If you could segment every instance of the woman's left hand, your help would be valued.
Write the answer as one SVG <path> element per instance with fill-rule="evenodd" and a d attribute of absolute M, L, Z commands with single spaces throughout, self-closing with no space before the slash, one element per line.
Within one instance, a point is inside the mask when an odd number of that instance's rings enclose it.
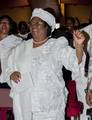
<path fill-rule="evenodd" d="M 80 45 L 78 46 L 83 45 L 85 38 L 83 34 L 83 33 L 78 30 L 74 30 L 76 31 L 73 31 L 73 36 L 75 44 Z"/>
<path fill-rule="evenodd" d="M 87 94 L 86 92 L 86 103 L 90 106 L 92 106 L 92 92 L 88 92 Z"/>

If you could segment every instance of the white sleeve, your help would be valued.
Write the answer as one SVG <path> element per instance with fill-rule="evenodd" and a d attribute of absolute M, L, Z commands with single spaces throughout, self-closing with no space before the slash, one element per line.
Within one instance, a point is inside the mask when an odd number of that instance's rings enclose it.
<path fill-rule="evenodd" d="M 59 51 L 59 59 L 61 59 L 62 63 L 65 67 L 67 69 L 73 72 L 75 72 L 79 71 L 79 67 L 78 62 L 76 55 L 76 51 L 72 48 L 70 46 L 66 46 L 66 47 Z"/>
<path fill-rule="evenodd" d="M 17 92 L 21 92 L 27 90 L 29 87 L 30 89 L 30 84 L 32 84 L 31 82 L 30 67 L 28 60 L 28 56 L 27 58 L 25 55 L 24 51 L 25 53 L 26 49 L 25 51 L 25 47 L 24 43 L 25 45 L 24 41 L 23 44 L 22 44 L 16 48 L 14 49 L 13 50 L 8 59 L 8 66 L 6 70 L 6 76 L 5 74 L 6 79 L 5 77 L 7 83 L 8 83 L 11 88 Z M 14 72 L 16 71 L 20 72 L 21 76 L 21 77 L 20 81 L 16 84 L 14 81 L 10 80 L 10 75 Z M 30 62 L 30 57 L 29 60 Z M 22 53 L 23 53 L 24 53 L 23 55 Z M 29 52 L 30 54 L 30 51 Z"/>
<path fill-rule="evenodd" d="M 89 38 L 92 38 L 92 24 L 91 24 L 79 30 L 81 31 L 85 31 L 87 33 L 89 33 L 87 34 L 91 37 Z"/>
<path fill-rule="evenodd" d="M 90 55 L 89 64 L 88 77 L 89 79 L 92 78 L 92 46 L 90 45 L 91 46 L 90 49 Z M 92 45 L 92 42 L 91 43 Z"/>
<path fill-rule="evenodd" d="M 62 40 L 59 40 L 57 45 L 56 45 L 54 49 L 57 51 L 57 60 L 61 62 L 62 62 L 62 63 L 65 67 L 67 69 L 75 73 L 79 71 L 80 67 L 80 65 L 81 67 L 83 63 L 84 65 L 84 56 L 81 63 L 82 64 L 78 64 L 78 60 L 76 54 L 76 50 L 70 47 L 67 42 L 69 41 L 65 38 L 63 37 L 59 38 L 60 39 Z"/>
<path fill-rule="evenodd" d="M 6 68 L 4 73 L 6 74 L 2 77 L 5 77 L 3 78 L 9 85 L 10 86 L 11 86 L 10 77 L 11 73 L 15 71 L 16 71 L 16 67 L 14 61 L 15 56 L 14 58 L 15 53 L 14 50 L 11 52 L 13 54 L 10 54 L 7 61 L 8 61 L 7 64 L 8 62 L 7 68 Z"/>

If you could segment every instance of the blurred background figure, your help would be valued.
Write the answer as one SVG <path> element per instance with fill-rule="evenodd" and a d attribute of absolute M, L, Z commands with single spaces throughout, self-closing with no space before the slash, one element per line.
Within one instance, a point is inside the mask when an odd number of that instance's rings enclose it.
<path fill-rule="evenodd" d="M 87 23 L 92 24 L 92 9 L 90 12 L 89 21 L 88 19 L 89 22 Z"/>
<path fill-rule="evenodd" d="M 75 19 L 74 29 L 75 28 L 76 29 L 80 29 L 80 22 L 78 18 L 78 17 L 73 18 Z"/>
<path fill-rule="evenodd" d="M 75 23 L 75 19 L 72 17 L 66 17 L 65 20 L 65 25 L 68 30 L 72 33 L 74 29 Z"/>
<path fill-rule="evenodd" d="M 28 39 L 29 29 L 28 24 L 24 21 L 20 21 L 18 24 L 18 34 L 23 40 L 27 40 Z"/>
<path fill-rule="evenodd" d="M 15 22 L 14 20 L 12 24 L 13 24 L 12 30 L 12 34 L 16 35 L 17 37 L 18 32 L 18 28 L 16 20 Z"/>
<path fill-rule="evenodd" d="M 0 55 L 1 69 L 0 67 L 1 71 L 0 78 L 0 82 L 6 82 L 5 75 L 5 70 L 7 66 L 7 62 L 8 56 L 12 49 L 22 42 L 22 39 L 18 37 L 15 35 L 14 36 L 16 29 L 13 25 L 14 25 L 14 22 L 11 17 L 7 15 L 4 15 L 0 17 Z"/>

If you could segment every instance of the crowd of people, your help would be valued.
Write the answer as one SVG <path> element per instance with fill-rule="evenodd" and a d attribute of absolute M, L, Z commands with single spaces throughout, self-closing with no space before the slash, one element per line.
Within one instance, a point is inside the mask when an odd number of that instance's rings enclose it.
<path fill-rule="evenodd" d="M 29 23 L 29 27 L 25 21 L 20 21 L 18 25 L 16 23 L 10 16 L 4 15 L 0 17 L 0 51 L 1 49 L 0 56 L 1 68 L 0 83 L 6 83 L 11 87 L 10 95 L 13 100 L 13 108 L 14 116 L 15 120 L 65 120 L 65 110 L 67 101 L 67 97 L 68 91 L 66 87 L 66 81 L 71 80 L 76 80 L 78 99 L 83 102 L 84 107 L 83 112 L 81 115 L 81 120 L 87 120 L 86 113 L 86 109 L 92 106 L 92 101 L 91 103 L 92 98 L 89 96 L 92 96 L 88 91 L 91 91 L 91 84 L 91 74 L 92 69 L 91 62 L 92 51 L 91 48 L 92 26 L 90 23 L 88 26 L 81 26 L 78 18 L 67 17 L 65 21 L 65 25 L 60 25 L 61 28 L 55 29 L 56 25 L 56 21 L 54 16 L 49 12 L 40 8 L 35 8 L 32 13 Z M 89 62 L 90 66 L 88 70 L 88 65 L 87 52 L 90 57 L 90 61 Z M 86 89 L 86 94 L 84 90 L 84 89 Z M 87 66 L 85 65 L 87 61 Z"/>

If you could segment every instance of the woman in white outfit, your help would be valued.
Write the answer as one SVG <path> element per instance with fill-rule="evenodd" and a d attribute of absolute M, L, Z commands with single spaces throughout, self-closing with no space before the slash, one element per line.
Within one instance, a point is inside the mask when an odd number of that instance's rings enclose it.
<path fill-rule="evenodd" d="M 72 49 L 68 44 L 66 39 L 63 37 L 56 39 L 49 37 L 51 36 L 51 32 L 55 29 L 55 18 L 53 15 L 46 11 L 40 8 L 35 8 L 33 12 L 32 11 L 32 16 L 30 20 L 30 30 L 33 37 L 31 40 L 25 41 L 20 45 L 14 49 L 13 49 L 12 53 L 9 57 L 8 62 L 7 75 L 6 77 L 9 82 L 10 80 L 11 88 L 11 94 L 10 94 L 13 100 L 13 104 L 15 120 L 65 120 L 64 115 L 65 115 L 65 111 L 67 92 L 62 75 L 62 67 L 63 65 L 68 69 L 72 71 L 75 73 L 79 71 L 79 67 L 82 60 L 83 52 L 83 48 L 82 48 L 85 37 L 78 31 L 75 31 L 74 34 L 75 46 L 76 50 Z"/>
<path fill-rule="evenodd" d="M 87 79 L 86 90 L 85 88 L 86 92 L 85 90 L 86 94 L 86 102 L 91 109 L 92 106 L 92 24 L 88 25 L 87 27 L 83 28 L 84 31 L 88 33 L 90 40 L 89 38 L 88 51 L 90 56 L 89 63 L 88 75 Z"/>
<path fill-rule="evenodd" d="M 92 23 L 89 27 L 88 25 L 89 29 L 90 33 L 89 31 L 90 35 L 89 33 L 90 37 L 90 41 L 89 52 L 90 56 L 89 63 L 88 78 L 87 86 L 86 91 L 86 100 L 87 104 L 91 107 L 89 108 L 92 108 Z"/>
<path fill-rule="evenodd" d="M 87 104 L 86 99 L 85 89 L 86 89 L 88 81 L 88 76 L 90 75 L 86 76 L 85 75 L 85 62 L 86 58 L 85 60 L 86 57 L 83 58 L 84 63 L 83 61 L 80 67 L 80 73 L 79 73 L 74 76 L 76 81 L 77 89 L 77 94 L 78 92 L 77 96 L 78 94 L 78 99 L 83 102 L 84 106 L 83 112 L 80 117 L 80 120 L 87 120 L 88 116 L 86 114 L 86 110 L 91 107 Z M 92 48 L 92 24 L 89 25 L 81 29 L 81 31 L 83 31 L 87 34 L 89 35 L 87 35 L 89 39 L 87 45 L 87 50 L 89 54 L 90 58 L 91 61 L 92 57 L 91 59 L 92 54 L 91 56 L 92 52 L 91 53 L 92 49 L 91 51 Z M 92 65 L 90 64 L 89 63 L 88 69 L 90 69 L 90 68 Z M 92 72 L 91 75 L 92 77 Z"/>
<path fill-rule="evenodd" d="M 6 82 L 5 75 L 5 70 L 7 66 L 7 62 L 8 56 L 11 50 L 15 47 L 22 42 L 22 39 L 12 34 L 13 28 L 13 22 L 12 18 L 6 15 L 4 15 L 0 17 L 0 54 L 1 68 L 2 69 L 0 77 L 0 81 L 1 83 Z"/>

